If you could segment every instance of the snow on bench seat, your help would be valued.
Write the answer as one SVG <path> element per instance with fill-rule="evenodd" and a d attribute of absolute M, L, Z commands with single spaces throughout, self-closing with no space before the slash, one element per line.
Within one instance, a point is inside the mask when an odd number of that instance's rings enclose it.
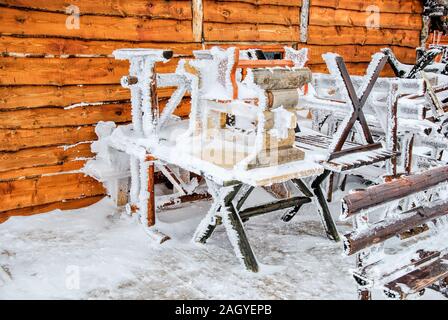
<path fill-rule="evenodd" d="M 394 156 L 394 152 L 383 148 L 370 150 L 350 154 L 330 160 L 322 160 L 318 162 L 326 169 L 335 172 L 341 172 L 385 161 Z M 310 133 L 305 133 L 296 135 L 296 146 L 305 150 L 320 151 L 327 152 L 334 138 L 316 132 Z M 361 145 L 354 142 L 347 141 L 345 144 L 347 148 L 351 148 L 360 147 Z"/>

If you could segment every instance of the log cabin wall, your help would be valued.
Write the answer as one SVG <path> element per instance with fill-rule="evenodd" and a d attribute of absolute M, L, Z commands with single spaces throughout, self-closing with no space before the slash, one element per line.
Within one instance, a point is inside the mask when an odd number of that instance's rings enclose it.
<path fill-rule="evenodd" d="M 191 0 L 0 0 L 0 140 L 0 223 L 14 215 L 27 215 L 57 209 L 68 209 L 82 207 L 93 203 L 104 197 L 105 191 L 101 184 L 79 172 L 86 160 L 93 157 L 89 145 L 97 138 L 94 131 L 97 121 L 114 121 L 122 124 L 130 122 L 129 91 L 120 86 L 119 79 L 128 72 L 128 62 L 114 60 L 111 55 L 114 49 L 128 47 L 172 48 L 176 55 L 169 63 L 158 65 L 158 72 L 173 72 L 179 58 L 190 57 L 193 50 L 212 46 L 249 45 L 275 50 L 285 45 L 310 47 L 310 66 L 315 71 L 325 71 L 321 53 L 332 51 L 344 56 L 352 73 L 363 73 L 372 54 L 384 46 L 391 46 L 402 61 L 410 63 L 415 60 L 415 47 L 419 45 L 422 5 L 418 0 L 311 0 L 307 42 L 300 43 L 301 0 L 229 0 L 225 1 Z M 369 30 L 365 27 L 366 5 L 378 5 L 381 12 L 381 29 Z M 173 90 L 165 89 L 158 92 L 162 107 Z M 188 114 L 189 104 L 186 99 L 176 112 L 180 117 Z M 79 8 L 79 29 L 76 24 L 76 15 Z"/>
<path fill-rule="evenodd" d="M 193 50 L 201 48 L 201 43 L 193 43 L 191 1 L 158 1 L 136 0 L 127 1 L 105 0 L 0 0 L 0 112 L 0 222 L 12 215 L 25 215 L 52 210 L 57 208 L 66 209 L 81 207 L 94 203 L 104 196 L 105 190 L 101 184 L 77 171 L 94 155 L 90 151 L 91 141 L 96 140 L 95 125 L 100 120 L 127 124 L 130 120 L 130 92 L 119 85 L 120 77 L 128 73 L 128 62 L 116 61 L 111 54 L 114 49 L 128 47 L 168 47 L 174 49 L 177 55 L 170 63 L 158 65 L 159 72 L 173 72 L 180 56 L 189 56 Z M 79 29 L 75 28 L 76 9 L 73 15 L 65 13 L 69 4 L 80 9 Z M 161 90 L 159 94 L 162 107 L 172 90 Z M 187 116 L 189 106 L 186 101 L 176 113 Z"/>

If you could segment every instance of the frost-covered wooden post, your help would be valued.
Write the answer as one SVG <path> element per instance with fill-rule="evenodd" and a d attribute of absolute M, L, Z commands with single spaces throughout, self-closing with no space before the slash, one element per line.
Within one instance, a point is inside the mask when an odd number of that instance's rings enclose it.
<path fill-rule="evenodd" d="M 308 34 L 309 16 L 310 4 L 310 0 L 303 0 L 300 12 L 300 42 L 305 43 L 308 41 Z"/>
<path fill-rule="evenodd" d="M 203 5 L 202 0 L 192 0 L 192 11 L 193 19 L 192 23 L 193 39 L 196 42 L 202 42 L 203 26 L 203 15 L 204 17 Z"/>
<path fill-rule="evenodd" d="M 167 50 L 141 49 L 120 49 L 113 52 L 115 58 L 121 60 L 130 60 L 130 66 L 129 75 L 122 77 L 121 82 L 122 86 L 131 90 L 132 120 L 134 131 L 138 134 L 148 137 L 156 133 L 157 123 L 159 110 L 158 109 L 158 102 L 156 90 L 157 86 L 157 79 L 155 71 L 155 66 L 156 62 L 167 62 L 173 55 L 173 51 Z"/>
<path fill-rule="evenodd" d="M 398 140 L 397 136 L 398 130 L 398 107 L 397 107 L 399 95 L 398 96 L 399 85 L 399 81 L 392 81 L 391 86 L 388 93 L 387 102 L 387 109 L 388 119 L 386 123 L 387 127 L 386 130 L 386 149 L 391 150 L 395 153 L 391 158 L 386 164 L 387 174 L 395 177 L 397 174 L 397 159 L 396 154 L 398 147 Z"/>
<path fill-rule="evenodd" d="M 155 71 L 155 64 L 158 62 L 167 62 L 174 53 L 170 50 L 138 49 L 121 49 L 113 52 L 115 58 L 121 60 L 130 60 L 130 66 L 129 75 L 122 77 L 121 82 L 122 86 L 131 90 L 132 119 L 133 131 L 136 136 L 142 136 L 146 138 L 157 139 L 158 129 L 159 113 L 157 91 L 157 75 Z M 160 242 L 163 242 L 170 238 L 151 228 L 156 224 L 155 213 L 156 207 L 155 203 L 154 176 L 154 157 L 149 153 L 145 157 L 141 158 L 131 155 L 131 203 L 130 210 L 133 212 L 138 211 L 143 225 L 145 225 L 145 229 L 151 237 Z"/>
<path fill-rule="evenodd" d="M 156 217 L 155 216 L 156 209 L 155 198 L 155 178 L 154 174 L 155 172 L 154 159 L 152 156 L 148 156 L 146 160 L 149 162 L 148 165 L 148 169 L 147 176 L 148 174 L 147 187 L 148 196 L 147 205 L 147 223 L 148 227 L 154 226 L 155 224 Z"/>

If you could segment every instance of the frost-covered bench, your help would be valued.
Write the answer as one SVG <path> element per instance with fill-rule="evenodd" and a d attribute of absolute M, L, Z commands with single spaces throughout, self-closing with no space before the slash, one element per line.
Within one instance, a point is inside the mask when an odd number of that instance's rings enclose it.
<path fill-rule="evenodd" d="M 423 294 L 427 288 L 436 290 L 448 298 L 448 192 L 447 188 L 448 178 L 448 166 L 428 170 L 420 174 L 404 177 L 362 190 L 356 190 L 343 198 L 341 220 L 353 220 L 353 230 L 343 236 L 344 251 L 347 256 L 356 255 L 356 268 L 353 275 L 358 285 L 360 299 L 371 299 L 371 292 L 375 289 L 383 291 L 387 298 L 404 299 Z"/>
<path fill-rule="evenodd" d="M 352 91 L 358 94 L 367 88 L 366 79 L 375 79 L 370 86 L 371 93 L 364 101 L 363 114 L 372 136 L 377 143 L 382 143 L 383 148 L 396 153 L 389 157 L 389 161 L 382 161 L 381 157 L 365 154 L 365 158 L 376 166 L 363 166 L 353 167 L 350 161 L 344 161 L 345 165 L 340 165 L 338 172 L 345 173 L 348 169 L 349 173 L 360 175 L 376 183 L 381 182 L 381 176 L 388 175 L 394 175 L 404 172 L 409 173 L 416 169 L 421 170 L 442 165 L 448 158 L 445 150 L 448 148 L 447 130 L 448 102 L 448 87 L 443 76 L 431 74 L 420 74 L 418 79 L 380 78 L 374 76 L 375 68 L 380 60 L 384 65 L 388 58 L 382 52 L 374 55 L 366 76 L 349 76 L 347 71 L 342 72 L 340 67 L 334 65 L 335 56 L 331 54 L 324 55 L 331 74 L 314 74 L 309 93 L 301 100 L 301 104 L 313 111 L 313 129 L 328 137 L 333 139 L 347 122 L 347 113 L 351 112 L 351 95 L 347 90 L 347 83 L 352 84 Z M 356 126 L 349 132 L 352 139 L 349 143 L 355 144 L 360 142 L 363 138 L 360 132 L 364 131 L 364 127 Z M 299 146 L 306 139 L 310 141 L 316 137 L 306 137 L 298 139 Z M 355 162 L 357 157 L 351 157 Z M 331 198 L 331 189 L 328 196 Z M 385 167 L 380 164 L 387 163 Z M 357 161 L 358 165 L 363 161 Z"/>
<path fill-rule="evenodd" d="M 328 199 L 331 199 L 333 179 L 335 173 L 346 173 L 358 168 L 366 167 L 378 163 L 390 162 L 388 174 L 394 174 L 396 169 L 395 160 L 397 153 L 397 113 L 395 104 L 389 103 L 381 115 L 387 134 L 384 141 L 375 141 L 372 132 L 371 119 L 368 113 L 375 87 L 384 87 L 383 81 L 378 83 L 380 73 L 387 62 L 387 57 L 381 53 L 374 56 L 368 67 L 366 76 L 362 77 L 351 78 L 342 57 L 338 55 L 329 53 L 323 56 L 332 75 L 313 75 L 313 84 L 307 95 L 300 100 L 300 106 L 313 111 L 314 131 L 304 130 L 296 134 L 296 145 L 307 150 L 316 150 L 324 154 L 325 158 L 319 162 L 330 174 Z M 322 123 L 318 124 L 324 116 L 323 122 L 330 117 L 337 119 L 325 134 L 322 129 Z M 396 86 L 387 86 L 384 94 L 393 97 L 396 91 Z M 357 139 L 353 139 L 353 132 L 357 133 Z"/>
<path fill-rule="evenodd" d="M 371 96 L 364 109 L 364 113 L 372 133 L 377 140 L 388 141 L 390 116 L 386 116 L 392 110 L 396 111 L 397 123 L 397 138 L 398 150 L 401 154 L 400 163 L 403 171 L 410 173 L 413 163 L 415 168 L 421 167 L 427 168 L 439 165 L 448 160 L 448 156 L 445 151 L 448 147 L 447 135 L 448 129 L 447 123 L 448 111 L 448 85 L 439 78 L 427 73 L 422 79 L 379 78 L 373 88 Z M 304 99 L 304 103 L 314 111 L 313 116 L 315 129 L 324 132 L 323 127 L 326 123 L 326 134 L 330 135 L 333 131 L 344 119 L 347 109 L 336 80 L 332 75 L 315 74 L 313 78 L 312 90 L 309 96 Z M 357 90 L 362 86 L 363 77 L 352 76 L 353 87 Z M 420 147 L 429 149 L 428 155 L 412 152 Z"/>

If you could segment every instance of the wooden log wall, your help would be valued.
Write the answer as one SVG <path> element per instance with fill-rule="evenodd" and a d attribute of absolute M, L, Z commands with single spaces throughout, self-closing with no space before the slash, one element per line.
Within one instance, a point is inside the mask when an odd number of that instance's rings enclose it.
<path fill-rule="evenodd" d="M 159 72 L 173 72 L 179 58 L 190 57 L 193 50 L 219 45 L 255 46 L 274 50 L 285 45 L 310 47 L 310 65 L 314 71 L 326 71 L 320 54 L 330 51 L 343 55 L 351 72 L 363 73 L 371 55 L 383 47 L 391 46 L 402 61 L 412 63 L 415 59 L 415 47 L 419 45 L 422 5 L 418 0 L 372 0 L 367 2 L 381 9 L 381 29 L 368 31 L 365 25 L 367 0 L 311 0 L 307 43 L 300 43 L 301 0 L 128 0 L 124 1 L 108 0 L 0 0 L 0 223 L 13 215 L 25 215 L 57 209 L 70 209 L 91 204 L 103 198 L 105 191 L 101 184 L 77 172 L 92 155 L 89 144 L 96 139 L 94 128 L 98 121 L 113 121 L 127 124 L 130 120 L 129 90 L 120 87 L 119 78 L 128 73 L 128 62 L 114 60 L 111 54 L 114 49 L 129 47 L 167 48 L 174 49 L 175 57 L 169 63 L 156 66 Z M 189 102 L 186 98 L 176 113 L 182 116 L 188 115 Z M 173 90 L 164 88 L 159 93 L 162 107 Z M 79 8 L 79 29 L 73 23 Z"/>
<path fill-rule="evenodd" d="M 97 121 L 114 121 L 118 123 L 128 123 L 131 119 L 129 90 L 122 88 L 119 83 L 120 77 L 128 73 L 128 62 L 116 61 L 111 54 L 117 48 L 140 47 L 172 48 L 177 53 L 172 62 L 157 66 L 160 72 L 173 72 L 179 57 L 190 57 L 192 50 L 201 48 L 201 43 L 193 43 L 191 1 L 104 0 L 100 1 L 82 0 L 0 0 L 0 105 L 0 222 L 13 215 L 25 215 L 57 209 L 71 209 L 91 204 L 104 197 L 105 191 L 101 184 L 79 172 L 87 160 L 91 158 L 90 143 L 97 138 L 94 131 Z M 79 29 L 70 28 L 71 15 L 66 13 L 69 4 L 79 7 Z M 173 90 L 162 89 L 159 93 L 162 107 Z M 186 100 L 177 111 L 178 115 L 187 116 L 190 108 Z"/>

